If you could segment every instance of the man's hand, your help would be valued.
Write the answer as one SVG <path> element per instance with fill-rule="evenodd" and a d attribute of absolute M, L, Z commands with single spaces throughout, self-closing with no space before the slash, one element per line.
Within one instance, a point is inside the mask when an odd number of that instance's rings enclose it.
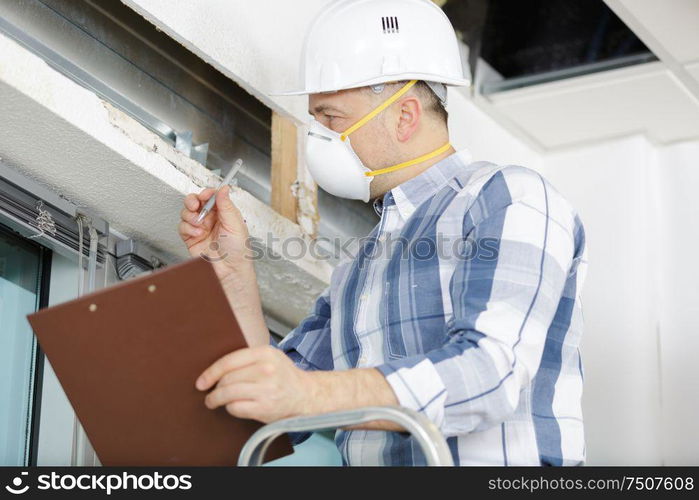
<path fill-rule="evenodd" d="M 211 262 L 219 278 L 223 281 L 239 269 L 242 265 L 252 266 L 249 256 L 251 252 L 247 245 L 248 233 L 246 224 L 240 212 L 229 197 L 230 186 L 226 185 L 220 189 L 216 195 L 216 201 L 211 210 L 199 224 L 195 223 L 201 208 L 215 191 L 211 188 L 205 189 L 198 194 L 188 194 L 184 199 L 184 206 L 180 215 L 181 220 L 178 227 L 179 235 L 187 247 L 191 256 L 202 256 Z"/>
<path fill-rule="evenodd" d="M 237 350 L 219 359 L 202 373 L 196 382 L 196 388 L 203 391 L 215 387 L 205 398 L 206 407 L 212 409 L 224 406 L 231 415 L 241 418 L 252 419 L 267 423 L 292 416 L 311 415 L 370 406 L 385 406 L 398 404 L 395 394 L 381 373 L 372 367 L 338 371 L 305 371 L 300 369 L 279 349 L 267 345 Z M 387 421 L 374 421 L 355 428 L 402 431 L 401 427 Z"/>
<path fill-rule="evenodd" d="M 224 406 L 227 412 L 236 417 L 256 420 L 267 423 L 287 417 L 305 414 L 310 408 L 309 402 L 313 399 L 313 383 L 308 373 L 296 367 L 290 359 L 281 351 L 271 346 L 259 346 L 235 351 L 219 359 L 201 374 L 196 383 L 197 390 L 209 390 L 215 383 L 215 388 L 206 396 L 205 403 L 209 410 Z"/>

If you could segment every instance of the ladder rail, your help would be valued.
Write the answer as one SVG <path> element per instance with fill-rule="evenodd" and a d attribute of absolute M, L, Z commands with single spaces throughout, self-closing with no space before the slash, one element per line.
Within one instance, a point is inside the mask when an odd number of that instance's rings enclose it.
<path fill-rule="evenodd" d="M 356 425 L 377 420 L 388 420 L 401 426 L 414 437 L 424 452 L 428 466 L 453 466 L 452 456 L 444 437 L 435 424 L 422 414 L 406 408 L 393 406 L 374 406 L 345 411 L 335 412 L 311 416 L 286 418 L 266 425 L 257 430 L 247 441 L 240 453 L 238 461 L 238 466 L 260 466 L 271 443 L 282 434 L 292 432 L 303 432 L 324 430 Z"/>

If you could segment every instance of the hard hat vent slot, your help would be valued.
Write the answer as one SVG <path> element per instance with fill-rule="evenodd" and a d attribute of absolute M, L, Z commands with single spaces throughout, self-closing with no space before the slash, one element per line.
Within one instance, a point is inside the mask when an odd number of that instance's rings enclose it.
<path fill-rule="evenodd" d="M 383 33 L 385 34 L 398 33 L 399 31 L 398 19 L 394 15 L 389 17 L 383 17 L 381 18 Z"/>

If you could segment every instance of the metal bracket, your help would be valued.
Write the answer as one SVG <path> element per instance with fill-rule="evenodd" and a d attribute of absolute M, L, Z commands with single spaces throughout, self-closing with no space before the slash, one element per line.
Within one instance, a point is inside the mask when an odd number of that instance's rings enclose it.
<path fill-rule="evenodd" d="M 205 166 L 208 154 L 208 143 L 203 143 L 193 147 L 193 135 L 192 131 L 173 132 L 174 138 L 175 148 L 201 164 Z"/>
<path fill-rule="evenodd" d="M 85 218 L 90 221 L 92 225 L 95 229 L 100 237 L 109 235 L 109 226 L 108 222 L 101 218 L 95 215 L 91 210 L 86 207 L 78 206 L 75 210 L 75 217 L 83 216 Z"/>
<path fill-rule="evenodd" d="M 117 272 L 118 277 L 122 280 L 141 275 L 152 271 L 166 265 L 146 247 L 140 243 L 131 239 L 117 241 L 115 245 Z"/>

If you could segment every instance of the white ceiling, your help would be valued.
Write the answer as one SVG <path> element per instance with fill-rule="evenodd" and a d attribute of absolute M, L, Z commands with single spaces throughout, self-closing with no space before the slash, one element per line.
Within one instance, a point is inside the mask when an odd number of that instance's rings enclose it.
<path fill-rule="evenodd" d="M 657 56 L 660 61 L 578 77 L 490 95 L 480 100 L 486 108 L 491 107 L 496 117 L 500 117 L 502 122 L 539 148 L 552 149 L 603 140 L 643 132 L 653 141 L 663 143 L 699 139 L 699 0 L 604 0 L 609 6 Z"/>
<path fill-rule="evenodd" d="M 662 63 L 657 62 L 595 74 L 584 77 L 553 82 L 515 91 L 504 92 L 490 96 L 491 102 L 513 122 L 522 128 L 545 148 L 550 149 L 641 132 L 647 134 L 652 141 L 663 143 L 699 137 L 699 105 L 682 85 Z"/>
<path fill-rule="evenodd" d="M 621 5 L 627 13 L 635 18 L 664 48 L 676 61 L 684 64 L 699 61 L 699 1 L 693 0 L 605 0 L 614 11 Z"/>
<path fill-rule="evenodd" d="M 687 70 L 693 78 L 698 82 L 699 82 L 699 62 L 697 62 L 697 63 L 685 66 Z"/>

